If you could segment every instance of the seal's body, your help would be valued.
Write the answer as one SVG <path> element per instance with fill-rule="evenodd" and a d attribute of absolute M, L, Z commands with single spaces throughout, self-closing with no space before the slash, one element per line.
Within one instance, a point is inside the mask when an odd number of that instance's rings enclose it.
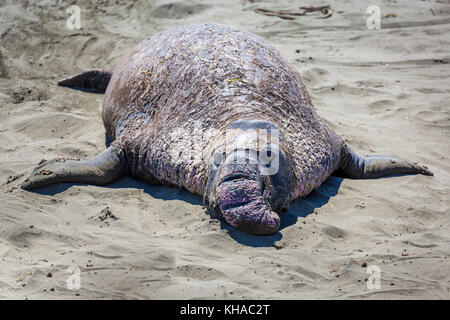
<path fill-rule="evenodd" d="M 103 107 L 103 119 L 108 135 L 117 141 L 117 145 L 124 149 L 132 174 L 138 178 L 164 181 L 204 196 L 208 173 L 208 163 L 204 161 L 195 162 L 177 161 L 179 152 L 189 152 L 191 147 L 185 143 L 192 140 L 196 152 L 212 153 L 214 138 L 223 134 L 228 126 L 238 119 L 263 120 L 273 123 L 280 131 L 284 138 L 282 148 L 291 160 L 290 200 L 307 194 L 322 183 L 339 165 L 342 143 L 338 136 L 324 124 L 313 109 L 309 96 L 299 75 L 277 51 L 256 35 L 233 28 L 220 25 L 194 25 L 159 34 L 145 40 L 120 60 L 106 91 Z"/>
<path fill-rule="evenodd" d="M 97 70 L 89 71 L 61 81 L 60 85 L 101 91 L 106 90 L 103 106 L 103 120 L 108 135 L 113 141 L 110 147 L 100 156 L 84 162 L 67 161 L 63 162 L 52 161 L 41 164 L 24 183 L 25 189 L 63 181 L 80 181 L 100 184 L 108 182 L 128 172 L 137 178 L 152 183 L 164 183 L 180 187 L 203 196 L 209 207 L 216 211 L 234 226 L 253 233 L 264 234 L 276 232 L 279 226 L 278 212 L 284 209 L 290 201 L 307 194 L 318 187 L 337 169 L 350 178 L 372 178 L 395 173 L 415 173 L 432 174 L 425 168 L 396 159 L 381 156 L 359 157 L 327 125 L 316 113 L 300 76 L 276 50 L 256 35 L 227 26 L 214 24 L 188 26 L 158 34 L 146 39 L 122 58 L 113 73 Z M 261 154 L 269 155 L 277 167 L 267 170 L 267 161 L 261 164 Z M 243 137 L 247 142 L 244 148 L 237 141 Z M 268 144 L 260 144 L 260 133 Z"/>

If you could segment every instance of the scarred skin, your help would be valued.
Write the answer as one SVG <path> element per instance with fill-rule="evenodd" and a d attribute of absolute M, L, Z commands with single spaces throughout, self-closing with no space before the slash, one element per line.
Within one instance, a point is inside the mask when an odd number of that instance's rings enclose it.
<path fill-rule="evenodd" d="M 127 172 L 136 178 L 152 183 L 163 183 L 179 187 L 203 196 L 207 205 L 232 225 L 245 231 L 257 234 L 269 234 L 277 231 L 280 223 L 278 214 L 292 201 L 309 193 L 320 186 L 337 168 L 346 176 L 353 178 L 373 178 L 396 173 L 416 173 L 431 174 L 426 168 L 388 157 L 359 157 L 327 125 L 317 114 L 300 76 L 278 51 L 258 36 L 232 27 L 215 24 L 200 24 L 187 26 L 157 34 L 144 40 L 121 59 L 112 74 L 95 70 L 62 80 L 59 85 L 87 88 L 91 83 L 94 90 L 106 88 L 102 114 L 107 134 L 113 141 L 111 147 L 98 157 L 97 163 L 108 160 L 108 165 L 98 166 L 101 170 L 94 174 L 86 169 L 92 163 L 82 162 L 77 169 L 76 180 L 99 184 L 108 182 Z M 266 129 L 268 139 L 273 139 L 273 130 L 279 130 L 279 139 L 273 147 L 280 159 L 279 171 L 268 176 L 260 173 L 259 166 L 248 161 L 252 156 L 233 142 L 233 138 L 249 136 L 250 130 Z M 24 188 L 29 189 L 54 182 L 70 181 L 75 163 L 43 165 L 24 182 Z M 42 166 L 56 177 L 44 177 L 40 172 Z M 235 155 L 244 157 L 248 162 L 236 163 Z M 225 155 L 221 162 L 215 161 L 217 155 Z M 256 146 L 249 149 L 260 152 Z"/>

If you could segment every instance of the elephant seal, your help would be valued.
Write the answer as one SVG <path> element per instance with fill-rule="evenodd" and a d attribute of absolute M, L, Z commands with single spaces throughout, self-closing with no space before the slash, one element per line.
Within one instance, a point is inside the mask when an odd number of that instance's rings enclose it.
<path fill-rule="evenodd" d="M 385 175 L 415 173 L 433 175 L 426 167 L 389 157 L 357 155 L 317 114 L 299 74 L 275 49 L 260 37 L 233 27 L 216 24 L 197 24 L 183 27 L 154 35 L 144 40 L 121 59 L 113 72 L 91 70 L 60 81 L 58 85 L 94 91 L 105 92 L 102 115 L 107 134 L 114 141 L 104 152 L 92 159 L 84 161 L 64 160 L 42 161 L 21 186 L 26 190 L 59 182 L 81 182 L 93 184 L 105 184 L 127 174 L 152 184 L 167 184 L 179 187 L 202 196 L 209 209 L 217 213 L 233 226 L 253 234 L 272 234 L 278 230 L 280 223 L 279 213 L 292 201 L 309 193 L 319 187 L 334 171 L 353 179 L 377 178 Z"/>

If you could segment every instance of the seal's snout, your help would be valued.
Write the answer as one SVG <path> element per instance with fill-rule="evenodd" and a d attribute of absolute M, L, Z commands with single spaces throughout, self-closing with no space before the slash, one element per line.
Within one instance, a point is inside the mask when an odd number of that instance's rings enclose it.
<path fill-rule="evenodd" d="M 219 209 L 223 218 L 231 225 L 246 232 L 261 235 L 266 235 L 276 233 L 280 225 L 280 219 L 277 213 L 283 209 L 286 202 L 290 168 L 279 145 L 279 141 L 283 138 L 276 126 L 269 121 L 256 119 L 250 120 L 236 120 L 228 126 L 225 138 L 213 153 L 210 163 L 210 171 L 206 192 L 209 204 L 214 210 Z"/>
<path fill-rule="evenodd" d="M 280 219 L 277 213 L 272 211 L 269 204 L 262 198 L 262 188 L 261 183 L 255 180 L 241 179 L 236 179 L 222 182 L 217 188 L 216 193 L 217 201 L 223 217 L 227 222 L 233 226 L 246 232 L 261 235 L 273 234 L 278 231 L 280 224 Z"/>

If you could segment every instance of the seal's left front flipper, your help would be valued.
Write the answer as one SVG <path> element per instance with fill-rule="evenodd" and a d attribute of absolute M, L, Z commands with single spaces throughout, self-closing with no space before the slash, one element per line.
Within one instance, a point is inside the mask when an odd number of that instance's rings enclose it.
<path fill-rule="evenodd" d="M 395 158 L 391 157 L 377 155 L 369 156 L 360 156 L 353 151 L 348 146 L 344 146 L 340 165 L 337 172 L 342 174 L 346 177 L 354 179 L 372 179 L 390 175 L 401 174 L 421 174 L 430 176 L 434 175 L 427 167 Z"/>
<path fill-rule="evenodd" d="M 113 72 L 108 71 L 98 70 L 88 70 L 90 71 L 85 71 L 73 76 L 58 81 L 59 86 L 69 87 L 82 90 L 101 93 L 104 93 L 110 81 Z"/>
<path fill-rule="evenodd" d="M 115 146 L 111 146 L 103 152 L 94 158 L 85 161 L 67 160 L 58 160 L 42 161 L 32 172 L 30 176 L 22 183 L 22 188 L 28 190 L 53 184 L 63 182 L 77 182 L 100 185 L 108 183 L 118 178 L 126 173 L 126 166 L 120 149 Z"/>

